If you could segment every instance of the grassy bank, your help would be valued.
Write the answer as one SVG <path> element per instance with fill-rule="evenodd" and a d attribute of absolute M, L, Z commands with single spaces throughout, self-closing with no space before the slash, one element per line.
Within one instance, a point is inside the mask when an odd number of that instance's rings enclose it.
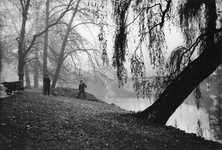
<path fill-rule="evenodd" d="M 84 100 L 60 96 L 45 96 L 39 93 L 29 92 L 25 92 L 0 100 L 0 149 L 25 150 L 39 149 L 50 150 L 81 150 L 90 149 L 95 150 L 99 149 L 103 150 L 107 149 L 108 150 L 116 149 L 129 150 L 141 149 L 160 150 L 186 149 L 217 150 L 222 149 L 222 145 L 218 143 L 210 141 L 207 141 L 192 134 L 187 134 L 184 132 L 171 127 L 163 127 L 150 124 L 145 120 L 141 120 L 131 117 L 130 112 L 121 109 L 116 106 L 107 104 L 96 100 Z"/>

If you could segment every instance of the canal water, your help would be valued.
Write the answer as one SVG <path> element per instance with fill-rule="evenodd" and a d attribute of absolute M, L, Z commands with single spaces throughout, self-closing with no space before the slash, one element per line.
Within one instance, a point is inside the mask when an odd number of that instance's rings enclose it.
<path fill-rule="evenodd" d="M 213 131 L 210 128 L 209 119 L 209 115 L 206 111 L 206 110 L 202 108 L 196 109 L 198 108 L 194 105 L 186 104 L 184 103 L 179 107 L 169 119 L 166 125 L 175 127 L 188 133 L 194 133 L 196 134 L 198 130 L 198 119 L 200 120 L 201 124 L 202 135 L 205 139 L 210 140 L 215 140 Z M 105 101 L 110 104 L 114 104 L 124 109 L 131 111 L 135 111 L 135 112 L 144 110 L 145 109 L 152 104 L 151 100 L 149 100 L 141 98 L 137 99 L 138 98 L 106 98 Z"/>

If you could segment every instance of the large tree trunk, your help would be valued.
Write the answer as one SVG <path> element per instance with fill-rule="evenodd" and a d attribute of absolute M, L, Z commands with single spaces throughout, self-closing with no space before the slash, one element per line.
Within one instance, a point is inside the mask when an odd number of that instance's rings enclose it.
<path fill-rule="evenodd" d="M 46 30 L 44 40 L 44 49 L 43 64 L 43 80 L 46 75 L 47 74 L 48 74 L 47 64 L 48 50 L 47 52 L 48 46 L 48 30 Z M 49 23 L 49 0 L 47 0 L 46 3 L 46 17 L 45 28 L 47 28 Z M 43 91 L 44 93 L 45 86 L 44 81 L 43 84 Z"/>
<path fill-rule="evenodd" d="M 28 88 L 31 88 L 31 85 L 29 73 L 28 65 L 26 63 L 25 68 L 25 78 L 26 80 L 25 81 L 26 85 L 24 85 Z"/>
<path fill-rule="evenodd" d="M 18 40 L 18 73 L 19 81 L 23 81 L 24 79 L 24 73 L 25 59 L 25 55 L 27 54 L 24 54 L 25 48 L 24 44 L 25 40 L 25 32 L 27 31 L 25 31 L 27 19 L 29 6 L 30 6 L 30 0 L 27 0 L 26 4 L 25 2 L 25 7 L 22 8 L 22 24 L 20 32 L 20 36 Z M 23 83 L 22 86 L 24 86 L 23 84 L 25 83 L 21 82 Z"/>
<path fill-rule="evenodd" d="M 34 88 L 38 88 L 39 84 L 39 67 L 38 52 L 38 45 L 37 48 L 35 51 L 35 56 L 36 60 L 35 58 L 34 71 Z"/>
<path fill-rule="evenodd" d="M 169 118 L 175 111 L 183 102 L 189 95 L 194 89 L 196 87 L 206 78 L 215 71 L 217 67 L 221 64 L 222 60 L 222 39 L 215 44 L 210 47 L 206 48 L 199 57 L 186 67 L 166 89 L 152 105 L 143 111 L 136 114 L 135 114 L 137 117 L 148 118 L 150 122 L 161 125 L 165 125 Z"/>
<path fill-rule="evenodd" d="M 24 79 L 24 70 L 25 62 L 23 52 L 23 48 L 22 44 L 19 43 L 18 56 L 18 73 L 19 81 L 23 81 Z"/>
<path fill-rule="evenodd" d="M 18 42 L 18 72 L 19 80 L 23 80 L 24 76 L 24 67 L 25 63 L 24 59 L 27 54 L 31 49 L 35 43 L 37 37 L 41 36 L 43 34 L 50 28 L 56 25 L 61 19 L 66 14 L 64 13 L 68 12 L 71 5 L 72 0 L 70 0 L 69 4 L 68 5 L 66 10 L 62 12 L 58 19 L 54 22 L 52 24 L 48 25 L 46 29 L 37 34 L 34 35 L 32 39 L 30 44 L 26 50 L 24 47 L 23 47 L 25 39 L 25 28 L 28 17 L 28 11 L 30 4 L 30 0 L 25 1 L 21 0 L 20 1 L 20 3 L 22 6 L 22 25 L 20 33 L 19 38 L 17 38 Z"/>
<path fill-rule="evenodd" d="M 35 51 L 35 56 L 34 71 L 34 88 L 38 88 L 39 86 L 39 51 L 38 53 L 39 49 L 39 45 L 38 43 L 41 41 L 38 39 L 36 39 L 36 43 L 37 41 Z M 36 34 L 40 32 L 40 24 L 39 19 L 40 15 L 39 17 L 40 9 L 40 3 L 36 2 L 35 3 L 35 20 L 36 18 L 35 23 L 36 23 L 35 30 Z"/>

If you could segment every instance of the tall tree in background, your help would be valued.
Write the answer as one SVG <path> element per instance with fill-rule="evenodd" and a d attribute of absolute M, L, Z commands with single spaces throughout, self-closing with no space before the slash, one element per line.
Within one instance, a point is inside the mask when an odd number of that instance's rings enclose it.
<path fill-rule="evenodd" d="M 43 55 L 44 53 L 43 58 L 43 80 L 46 75 L 47 74 L 48 74 L 47 68 L 47 64 L 48 52 L 47 53 L 48 45 L 48 30 L 47 28 L 49 24 L 49 9 L 50 1 L 48 0 L 46 2 L 46 15 L 45 26 L 46 30 L 44 38 L 44 48 Z M 43 81 L 43 91 L 44 93 L 45 86 Z"/>
<path fill-rule="evenodd" d="M 127 43 L 127 35 L 129 31 L 128 27 L 139 18 L 139 45 L 136 50 L 140 47 L 142 49 L 146 46 L 151 62 L 151 64 L 160 69 L 158 73 L 160 76 L 161 82 L 157 82 L 162 88 L 161 92 L 158 97 L 152 105 L 143 111 L 135 114 L 135 116 L 149 119 L 150 122 L 164 126 L 169 118 L 188 96 L 192 91 L 196 91 L 196 96 L 200 98 L 198 86 L 205 79 L 215 71 L 222 61 L 222 30 L 221 26 L 222 22 L 221 15 L 221 1 L 211 0 L 200 0 L 196 1 L 192 0 L 177 1 L 167 0 L 148 1 L 142 0 L 125 0 L 121 1 L 114 1 L 114 15 L 117 27 L 115 41 L 115 49 L 113 59 L 113 64 L 117 69 L 117 75 L 121 83 L 124 70 L 124 66 Z M 173 51 L 168 62 L 164 58 L 164 46 L 165 44 L 164 29 L 166 23 L 170 23 L 179 27 L 180 27 L 187 45 L 179 47 Z M 131 59 L 131 69 L 136 86 L 134 87 L 142 86 L 145 91 L 154 86 L 146 87 L 151 83 L 144 79 L 144 63 L 142 57 L 135 52 Z M 136 14 L 131 23 L 127 24 L 130 19 L 128 13 L 131 8 Z M 142 80 L 135 80 L 139 78 Z"/>
<path fill-rule="evenodd" d="M 23 66 L 19 65 L 20 71 L 21 72 L 25 73 L 26 87 L 29 82 L 29 75 L 34 74 L 34 87 L 38 87 L 38 73 L 44 73 L 43 70 L 47 70 L 53 78 L 55 72 L 55 78 L 53 79 L 56 83 L 57 79 L 61 79 L 61 83 L 67 79 L 64 72 L 60 74 L 60 69 L 62 66 L 63 71 L 69 71 L 75 77 L 79 76 L 79 73 L 83 75 L 90 76 L 89 69 L 91 66 L 95 74 L 99 73 L 95 76 L 99 78 L 98 74 L 102 75 L 105 69 L 101 69 L 101 64 L 97 64 L 95 63 L 100 62 L 102 53 L 99 49 L 97 36 L 100 28 L 106 25 L 98 21 L 101 17 L 99 13 L 103 6 L 99 4 L 105 1 L 82 1 L 80 6 L 77 11 L 78 15 L 75 15 L 74 23 L 69 26 L 69 22 L 72 15 L 71 12 L 75 12 L 75 7 L 78 1 L 71 0 L 67 1 L 50 1 L 50 5 L 44 1 L 36 0 L 32 1 L 8 1 L 4 0 L 4 11 L 7 12 L 8 20 L 8 25 L 5 29 L 7 37 L 8 46 L 7 57 L 10 56 L 10 60 L 8 59 L 8 64 L 17 64 L 17 60 L 22 60 L 27 66 Z M 17 47 L 17 42 L 19 43 L 24 34 L 23 50 L 18 52 L 20 53 L 20 57 L 15 54 Z M 86 64 L 86 62 L 82 63 L 80 58 L 84 55 L 89 59 L 87 68 L 88 70 L 82 70 Z M 27 16 L 22 12 L 26 9 L 20 4 L 26 5 L 27 2 L 28 12 Z M 83 31 L 83 36 L 80 31 L 82 27 L 88 31 L 88 35 L 84 37 L 85 31 Z M 49 43 L 43 39 L 48 30 L 49 37 L 44 39 L 49 39 Z M 47 5 L 49 6 L 48 19 L 45 17 Z M 25 25 L 21 26 L 21 21 L 28 17 Z M 106 50 L 106 41 L 103 37 L 103 49 Z M 43 54 L 43 49 L 45 49 L 48 48 L 49 54 Z M 90 29 L 94 23 L 95 26 L 92 28 L 96 29 L 97 33 Z M 48 25 L 44 25 L 42 24 L 48 20 Z M 47 61 L 51 65 L 49 66 L 45 65 Z M 87 40 L 89 33 L 91 39 Z M 105 13 L 104 9 L 100 12 Z M 65 12 L 69 11 L 69 15 Z M 15 37 L 18 37 L 16 42 Z M 14 9 L 15 7 L 20 9 Z M 63 18 L 65 14 L 67 15 Z"/>
<path fill-rule="evenodd" d="M 20 35 L 18 39 L 17 38 L 18 44 L 18 72 L 19 80 L 23 80 L 24 74 L 25 59 L 26 53 L 24 56 L 25 45 L 25 41 L 26 25 L 28 17 L 28 12 L 30 4 L 30 0 L 25 1 L 21 0 L 20 1 L 20 2 L 22 10 L 22 24 L 20 32 Z"/>
<path fill-rule="evenodd" d="M 31 88 L 30 73 L 29 75 L 30 70 L 29 72 L 29 67 L 27 62 L 27 58 L 25 58 L 26 63 L 24 67 L 25 81 L 26 88 Z"/>
<path fill-rule="evenodd" d="M 34 54 L 35 52 L 34 68 L 34 88 L 38 88 L 39 84 L 39 64 L 40 66 L 39 60 L 39 56 L 40 44 L 40 40 L 39 37 L 36 41 L 35 51 Z M 40 20 L 40 13 L 41 3 L 42 5 L 43 1 L 38 1 L 38 2 L 36 1 L 34 5 L 35 19 L 35 30 L 36 34 L 39 33 L 41 28 L 39 27 L 41 27 Z"/>
<path fill-rule="evenodd" d="M 57 81 L 61 76 L 61 70 L 65 68 L 68 63 L 64 64 L 64 62 L 67 58 L 71 62 L 74 70 L 72 76 L 76 75 L 78 79 L 84 76 L 84 71 L 86 75 L 86 70 L 92 67 L 92 70 L 97 70 L 97 74 L 98 72 L 99 65 L 99 60 L 102 60 L 102 56 L 100 48 L 95 48 L 99 40 L 95 40 L 95 36 L 99 35 L 94 35 L 96 31 L 103 27 L 106 23 L 104 18 L 106 13 L 104 10 L 106 1 L 84 1 L 78 0 L 73 7 L 73 11 L 70 15 L 70 19 L 65 20 L 58 25 L 58 31 L 61 35 L 62 43 L 58 58 L 57 65 L 51 87 L 54 88 L 56 85 Z M 90 65 L 85 68 L 80 64 L 84 62 L 87 58 Z M 92 40 L 90 42 L 89 37 L 92 37 Z M 78 66 L 77 64 L 78 61 Z"/>
<path fill-rule="evenodd" d="M 6 13 L 5 14 L 7 23 L 4 27 L 4 35 L 6 43 L 6 47 L 5 52 L 7 59 L 5 59 L 5 62 L 10 65 L 18 64 L 17 63 L 18 59 L 18 55 L 15 55 L 15 49 L 18 49 L 18 45 L 16 48 L 17 43 L 14 39 L 18 40 L 20 36 L 21 31 L 20 33 L 19 29 L 21 26 L 22 19 L 22 15 L 20 14 L 20 10 L 14 9 L 14 6 L 18 6 L 17 9 L 20 5 L 20 1 L 9 1 L 3 0 L 4 12 L 8 12 Z M 24 44 L 23 44 L 25 49 L 27 48 L 31 41 L 32 35 L 40 33 L 40 29 L 38 26 L 38 31 L 32 29 L 35 28 L 35 24 L 37 27 L 38 25 L 37 19 L 32 18 L 36 18 L 37 14 L 36 11 L 40 12 L 42 2 L 34 0 L 32 4 L 29 5 L 32 5 L 28 7 L 32 8 L 28 11 L 32 12 L 33 11 L 34 13 L 30 14 L 29 12 L 27 21 L 29 25 L 27 26 L 26 27 Z M 32 50 L 30 48 L 29 53 L 28 52 L 25 56 L 25 64 L 24 71 L 26 87 L 31 87 L 30 76 L 30 70 L 32 71 L 30 64 L 38 58 L 37 56 L 33 56 L 32 54 Z M 38 44 L 32 44 L 34 45 L 36 50 L 39 42 L 38 40 L 37 42 Z M 37 63 L 32 63 L 35 64 L 39 64 Z M 40 38 L 36 39 L 39 40 Z"/>
<path fill-rule="evenodd" d="M 18 72 L 19 80 L 23 80 L 24 74 L 24 67 L 26 63 L 25 58 L 28 53 L 32 49 L 34 44 L 35 44 L 36 40 L 36 38 L 44 34 L 47 30 L 53 26 L 55 26 L 61 19 L 70 9 L 69 9 L 71 4 L 73 0 L 70 0 L 66 6 L 66 7 L 64 10 L 60 11 L 61 13 L 58 17 L 57 19 L 56 19 L 52 22 L 43 30 L 38 33 L 33 35 L 32 39 L 30 40 L 31 42 L 26 46 L 25 47 L 26 41 L 26 28 L 28 17 L 29 8 L 31 5 L 30 0 L 20 0 L 21 9 L 22 17 L 22 24 L 21 26 L 19 38 L 17 38 L 18 44 Z"/>
<path fill-rule="evenodd" d="M 72 30 L 72 24 L 76 15 L 78 11 L 79 4 L 81 0 L 78 0 L 76 4 L 72 13 L 71 18 L 67 27 L 67 30 L 64 38 L 62 42 L 62 45 L 59 57 L 58 63 L 54 77 L 52 84 L 52 86 L 50 87 L 54 88 L 56 84 L 61 68 L 64 60 L 64 53 L 66 46 L 70 31 Z"/>

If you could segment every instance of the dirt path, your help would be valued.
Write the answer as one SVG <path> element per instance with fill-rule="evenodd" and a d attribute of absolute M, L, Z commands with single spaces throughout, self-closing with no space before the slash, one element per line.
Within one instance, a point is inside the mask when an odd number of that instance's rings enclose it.
<path fill-rule="evenodd" d="M 31 92 L 38 93 L 42 93 L 43 92 L 42 89 L 38 88 L 28 88 L 24 90 L 27 92 Z"/>

